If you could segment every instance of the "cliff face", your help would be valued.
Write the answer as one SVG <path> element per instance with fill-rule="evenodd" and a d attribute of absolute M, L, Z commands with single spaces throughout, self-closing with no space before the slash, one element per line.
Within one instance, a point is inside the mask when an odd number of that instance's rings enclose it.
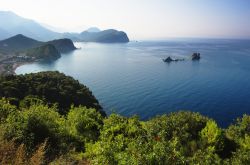
<path fill-rule="evenodd" d="M 61 53 L 65 53 L 75 50 L 76 48 L 73 43 L 70 39 L 57 39 L 59 40 L 55 40 L 47 42 L 47 44 L 51 44 L 55 46 L 57 50 Z"/>

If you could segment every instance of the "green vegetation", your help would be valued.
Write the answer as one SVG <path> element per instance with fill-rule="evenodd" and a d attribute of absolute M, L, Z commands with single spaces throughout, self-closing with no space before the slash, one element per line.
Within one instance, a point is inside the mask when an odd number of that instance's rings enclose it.
<path fill-rule="evenodd" d="M 136 116 L 126 117 L 115 114 L 105 117 L 98 111 L 93 108 L 87 108 L 85 104 L 79 104 L 63 106 L 61 100 L 52 100 L 45 95 L 48 91 L 51 94 L 57 93 L 60 89 L 64 89 L 69 99 L 73 96 L 84 91 L 75 92 L 72 88 L 85 88 L 76 81 L 57 72 L 43 72 L 45 73 L 30 74 L 23 76 L 14 76 L 2 77 L 0 88 L 1 93 L 0 106 L 0 164 L 112 164 L 200 164 L 204 165 L 209 164 L 244 164 L 248 165 L 250 162 L 250 116 L 245 115 L 227 128 L 220 128 L 214 120 L 203 116 L 198 113 L 184 111 L 158 116 L 146 121 L 142 121 Z M 35 94 L 31 92 L 37 88 L 40 84 L 47 84 L 45 87 L 41 88 L 43 92 Z M 65 83 L 72 87 L 68 89 L 64 87 Z M 16 94 L 14 98 L 5 96 L 13 94 Z M 50 91 L 52 86 L 58 90 Z M 60 95 L 56 95 L 53 97 L 63 97 Z M 23 84 L 28 84 L 29 88 Z"/>
<path fill-rule="evenodd" d="M 49 71 L 50 72 L 44 72 L 33 74 L 20 75 L 16 75 L 0 76 L 0 97 L 5 97 L 9 99 L 11 103 L 18 106 L 21 104 L 25 104 L 28 106 L 30 102 L 34 100 L 34 98 L 38 98 L 43 101 L 50 105 L 58 104 L 59 112 L 61 114 L 67 114 L 69 108 L 72 105 L 78 106 L 81 105 L 85 106 L 89 108 L 94 108 L 101 112 L 101 108 L 102 109 L 97 100 L 92 94 L 92 93 L 88 88 L 72 78 L 61 73 Z"/>
<path fill-rule="evenodd" d="M 59 51 L 51 44 L 48 44 L 38 47 L 30 49 L 25 51 L 26 56 L 30 57 L 34 57 L 35 59 L 50 60 L 55 60 L 61 57 L 61 55 Z"/>

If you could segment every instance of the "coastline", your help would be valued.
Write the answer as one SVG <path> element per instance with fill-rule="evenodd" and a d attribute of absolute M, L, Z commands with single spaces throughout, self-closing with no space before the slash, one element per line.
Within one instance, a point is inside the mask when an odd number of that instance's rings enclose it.
<path fill-rule="evenodd" d="M 34 61 L 30 62 L 17 62 L 5 64 L 1 63 L 3 64 L 0 63 L 0 75 L 16 75 L 16 69 L 21 66 L 24 65 L 33 63 Z"/>
<path fill-rule="evenodd" d="M 16 75 L 16 69 L 21 66 L 24 65 L 34 63 L 32 62 L 23 62 L 19 63 L 15 63 L 13 64 L 11 74 Z"/>

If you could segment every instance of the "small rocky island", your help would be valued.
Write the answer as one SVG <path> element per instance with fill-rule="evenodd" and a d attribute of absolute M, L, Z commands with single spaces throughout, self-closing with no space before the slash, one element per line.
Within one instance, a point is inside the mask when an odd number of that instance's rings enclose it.
<path fill-rule="evenodd" d="M 174 59 L 169 56 L 169 58 L 168 56 L 165 60 L 164 58 L 163 61 L 168 63 L 173 62 L 184 61 L 184 59 Z"/>
<path fill-rule="evenodd" d="M 191 58 L 193 61 L 196 60 L 200 60 L 200 53 L 193 53 L 191 57 Z"/>
<path fill-rule="evenodd" d="M 163 59 L 163 61 L 168 63 L 173 62 L 183 61 L 186 59 L 177 59 L 179 58 L 175 59 L 174 59 L 169 56 L 167 58 Z M 191 56 L 191 60 L 194 61 L 196 61 L 200 59 L 201 57 L 200 58 L 200 53 L 193 53 Z"/>

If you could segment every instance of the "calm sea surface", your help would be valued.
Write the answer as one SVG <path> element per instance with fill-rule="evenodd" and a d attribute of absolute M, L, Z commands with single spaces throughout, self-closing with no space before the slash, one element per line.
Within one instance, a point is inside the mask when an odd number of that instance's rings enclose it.
<path fill-rule="evenodd" d="M 135 114 L 139 115 L 141 119 L 147 119 L 157 115 L 180 110 L 188 110 L 195 111 L 213 118 L 222 126 L 226 126 L 236 118 L 242 116 L 242 114 L 250 114 L 250 40 L 192 40 L 173 40 L 157 42 L 146 41 L 142 42 L 131 42 L 127 44 L 107 44 L 85 43 L 74 43 L 80 49 L 68 54 L 63 54 L 61 58 L 54 62 L 50 63 L 35 63 L 22 66 L 16 69 L 16 73 L 20 74 L 51 70 L 57 70 L 73 77 L 89 87 L 102 105 L 107 113 L 116 112 L 123 115 L 130 116 Z M 182 58 L 186 58 L 186 61 L 175 62 L 168 64 L 163 62 L 162 59 L 168 56 Z M 200 52 L 202 57 L 200 61 L 196 62 L 190 60 L 189 57 L 194 52 Z"/>

